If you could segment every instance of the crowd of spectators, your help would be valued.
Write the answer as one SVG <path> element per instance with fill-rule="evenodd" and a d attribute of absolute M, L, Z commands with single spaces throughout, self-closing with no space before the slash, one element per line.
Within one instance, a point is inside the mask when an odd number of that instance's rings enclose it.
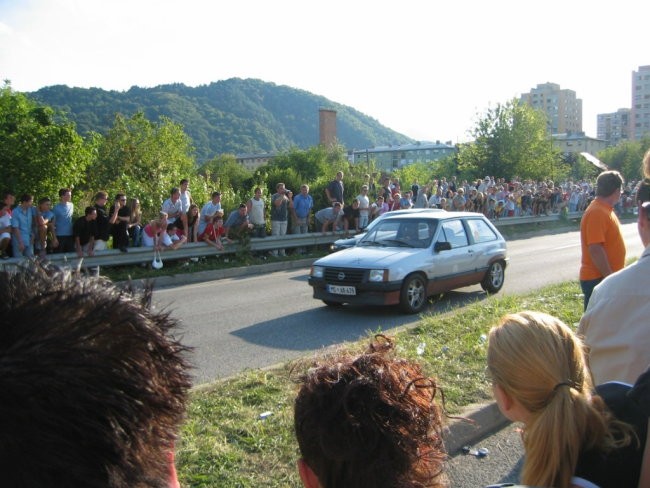
<path fill-rule="evenodd" d="M 79 256 L 91 255 L 110 246 L 126 253 L 129 247 L 148 246 L 160 250 L 177 248 L 188 242 L 203 242 L 222 250 L 223 244 L 251 237 L 333 231 L 359 232 L 378 216 L 394 210 L 410 208 L 438 208 L 446 210 L 479 212 L 491 219 L 525 216 L 534 216 L 583 211 L 594 198 L 594 182 L 566 180 L 562 182 L 496 178 L 490 176 L 472 181 L 443 177 L 421 185 L 415 182 L 403 189 L 398 179 L 384 176 L 377 185 L 368 174 L 354 199 L 345 200 L 344 173 L 339 171 L 325 189 L 326 208 L 314 208 L 315 200 L 309 193 L 309 185 L 302 184 L 296 195 L 281 182 L 276 184 L 276 191 L 266 202 L 261 188 L 256 188 L 249 200 L 240 204 L 225 217 L 220 191 L 213 192 L 210 201 L 203 204 L 193 201 L 187 179 L 182 179 L 161 204 L 159 217 L 144 223 L 139 199 L 118 192 L 109 206 L 109 195 L 102 191 L 95 193 L 94 204 L 84 210 L 84 214 L 75 220 L 70 188 L 59 190 L 59 201 L 55 204 L 47 197 L 41 198 L 36 206 L 32 195 L 22 195 L 17 205 L 14 191 L 3 192 L 0 210 L 0 256 L 41 256 L 54 252 L 76 252 Z M 636 182 L 627 183 L 616 211 L 620 214 L 632 212 Z M 278 248 L 272 255 L 284 255 L 284 250 Z"/>

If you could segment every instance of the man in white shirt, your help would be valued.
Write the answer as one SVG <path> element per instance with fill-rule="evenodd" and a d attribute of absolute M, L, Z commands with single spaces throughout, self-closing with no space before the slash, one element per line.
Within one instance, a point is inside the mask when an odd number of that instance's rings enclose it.
<path fill-rule="evenodd" d="M 212 222 L 214 215 L 218 212 L 222 212 L 222 207 L 220 202 L 221 196 L 221 192 L 216 191 L 211 194 L 211 201 L 204 205 L 200 212 L 200 218 L 198 230 L 198 234 L 201 235 L 209 223 Z"/>

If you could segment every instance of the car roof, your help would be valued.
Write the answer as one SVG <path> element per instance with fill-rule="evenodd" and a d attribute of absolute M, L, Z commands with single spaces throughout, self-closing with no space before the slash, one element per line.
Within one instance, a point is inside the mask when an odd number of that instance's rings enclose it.
<path fill-rule="evenodd" d="M 443 210 L 435 209 L 428 209 L 430 210 L 439 210 L 438 212 L 424 213 L 423 212 L 399 214 L 396 212 L 392 215 L 387 216 L 382 220 L 387 220 L 395 218 L 417 219 L 426 218 L 434 218 L 437 220 L 457 218 L 461 217 L 466 218 L 480 218 L 485 220 L 485 216 L 479 213 L 471 212 L 447 212 Z M 428 210 L 426 209 L 419 209 L 422 210 Z"/>

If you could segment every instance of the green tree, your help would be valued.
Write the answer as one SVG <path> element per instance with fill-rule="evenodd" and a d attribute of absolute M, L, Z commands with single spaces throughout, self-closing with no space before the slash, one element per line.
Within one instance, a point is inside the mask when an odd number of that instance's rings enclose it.
<path fill-rule="evenodd" d="M 472 177 L 478 177 L 487 174 L 509 178 L 514 176 L 537 179 L 547 178 L 558 179 L 566 174 L 568 168 L 561 164 L 558 149 L 554 147 L 546 132 L 546 119 L 544 113 L 514 99 L 508 102 L 489 109 L 478 121 L 471 133 L 475 141 L 461 146 L 458 158 L 460 170 Z"/>
<path fill-rule="evenodd" d="M 625 180 L 639 180 L 642 176 L 641 163 L 644 155 L 650 146 L 650 136 L 646 135 L 644 138 L 638 141 L 628 141 L 622 142 L 615 146 L 607 148 L 598 153 L 598 158 L 603 162 L 611 169 L 619 171 L 624 176 Z"/>
<path fill-rule="evenodd" d="M 145 118 L 144 113 L 138 113 L 129 118 L 117 115 L 113 126 L 99 146 L 98 163 L 88 170 L 88 186 L 89 194 L 101 189 L 113 194 L 120 191 L 140 199 L 144 211 L 149 215 L 159 209 L 164 199 L 168 198 L 171 188 L 179 186 L 181 178 L 188 178 L 192 183 L 193 198 L 199 202 L 206 200 L 207 186 L 200 181 L 194 162 L 191 140 L 183 131 L 181 126 L 164 117 L 157 124 Z"/>
<path fill-rule="evenodd" d="M 225 188 L 229 187 L 235 189 L 245 188 L 247 189 L 251 187 L 253 183 L 253 173 L 249 170 L 237 162 L 235 154 L 223 154 L 208 161 L 199 167 L 199 173 L 207 178 L 206 179 L 215 184 L 217 188 Z"/>
<path fill-rule="evenodd" d="M 0 187 L 10 189 L 17 193 L 33 193 L 36 199 L 46 196 L 58 199 L 58 190 L 63 187 L 76 187 L 84 181 L 85 171 L 93 159 L 92 145 L 86 143 L 76 131 L 74 124 L 66 120 L 65 116 L 55 112 L 52 108 L 38 104 L 24 95 L 13 91 L 8 81 L 0 90 L 0 176 Z"/>

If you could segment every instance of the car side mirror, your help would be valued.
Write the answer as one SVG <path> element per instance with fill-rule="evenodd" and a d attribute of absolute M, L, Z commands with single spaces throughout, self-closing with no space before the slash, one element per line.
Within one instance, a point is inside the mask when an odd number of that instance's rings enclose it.
<path fill-rule="evenodd" d="M 444 241 L 437 241 L 434 246 L 434 251 L 437 253 L 441 251 L 445 251 L 450 250 L 452 249 L 451 244 L 450 242 Z"/>

